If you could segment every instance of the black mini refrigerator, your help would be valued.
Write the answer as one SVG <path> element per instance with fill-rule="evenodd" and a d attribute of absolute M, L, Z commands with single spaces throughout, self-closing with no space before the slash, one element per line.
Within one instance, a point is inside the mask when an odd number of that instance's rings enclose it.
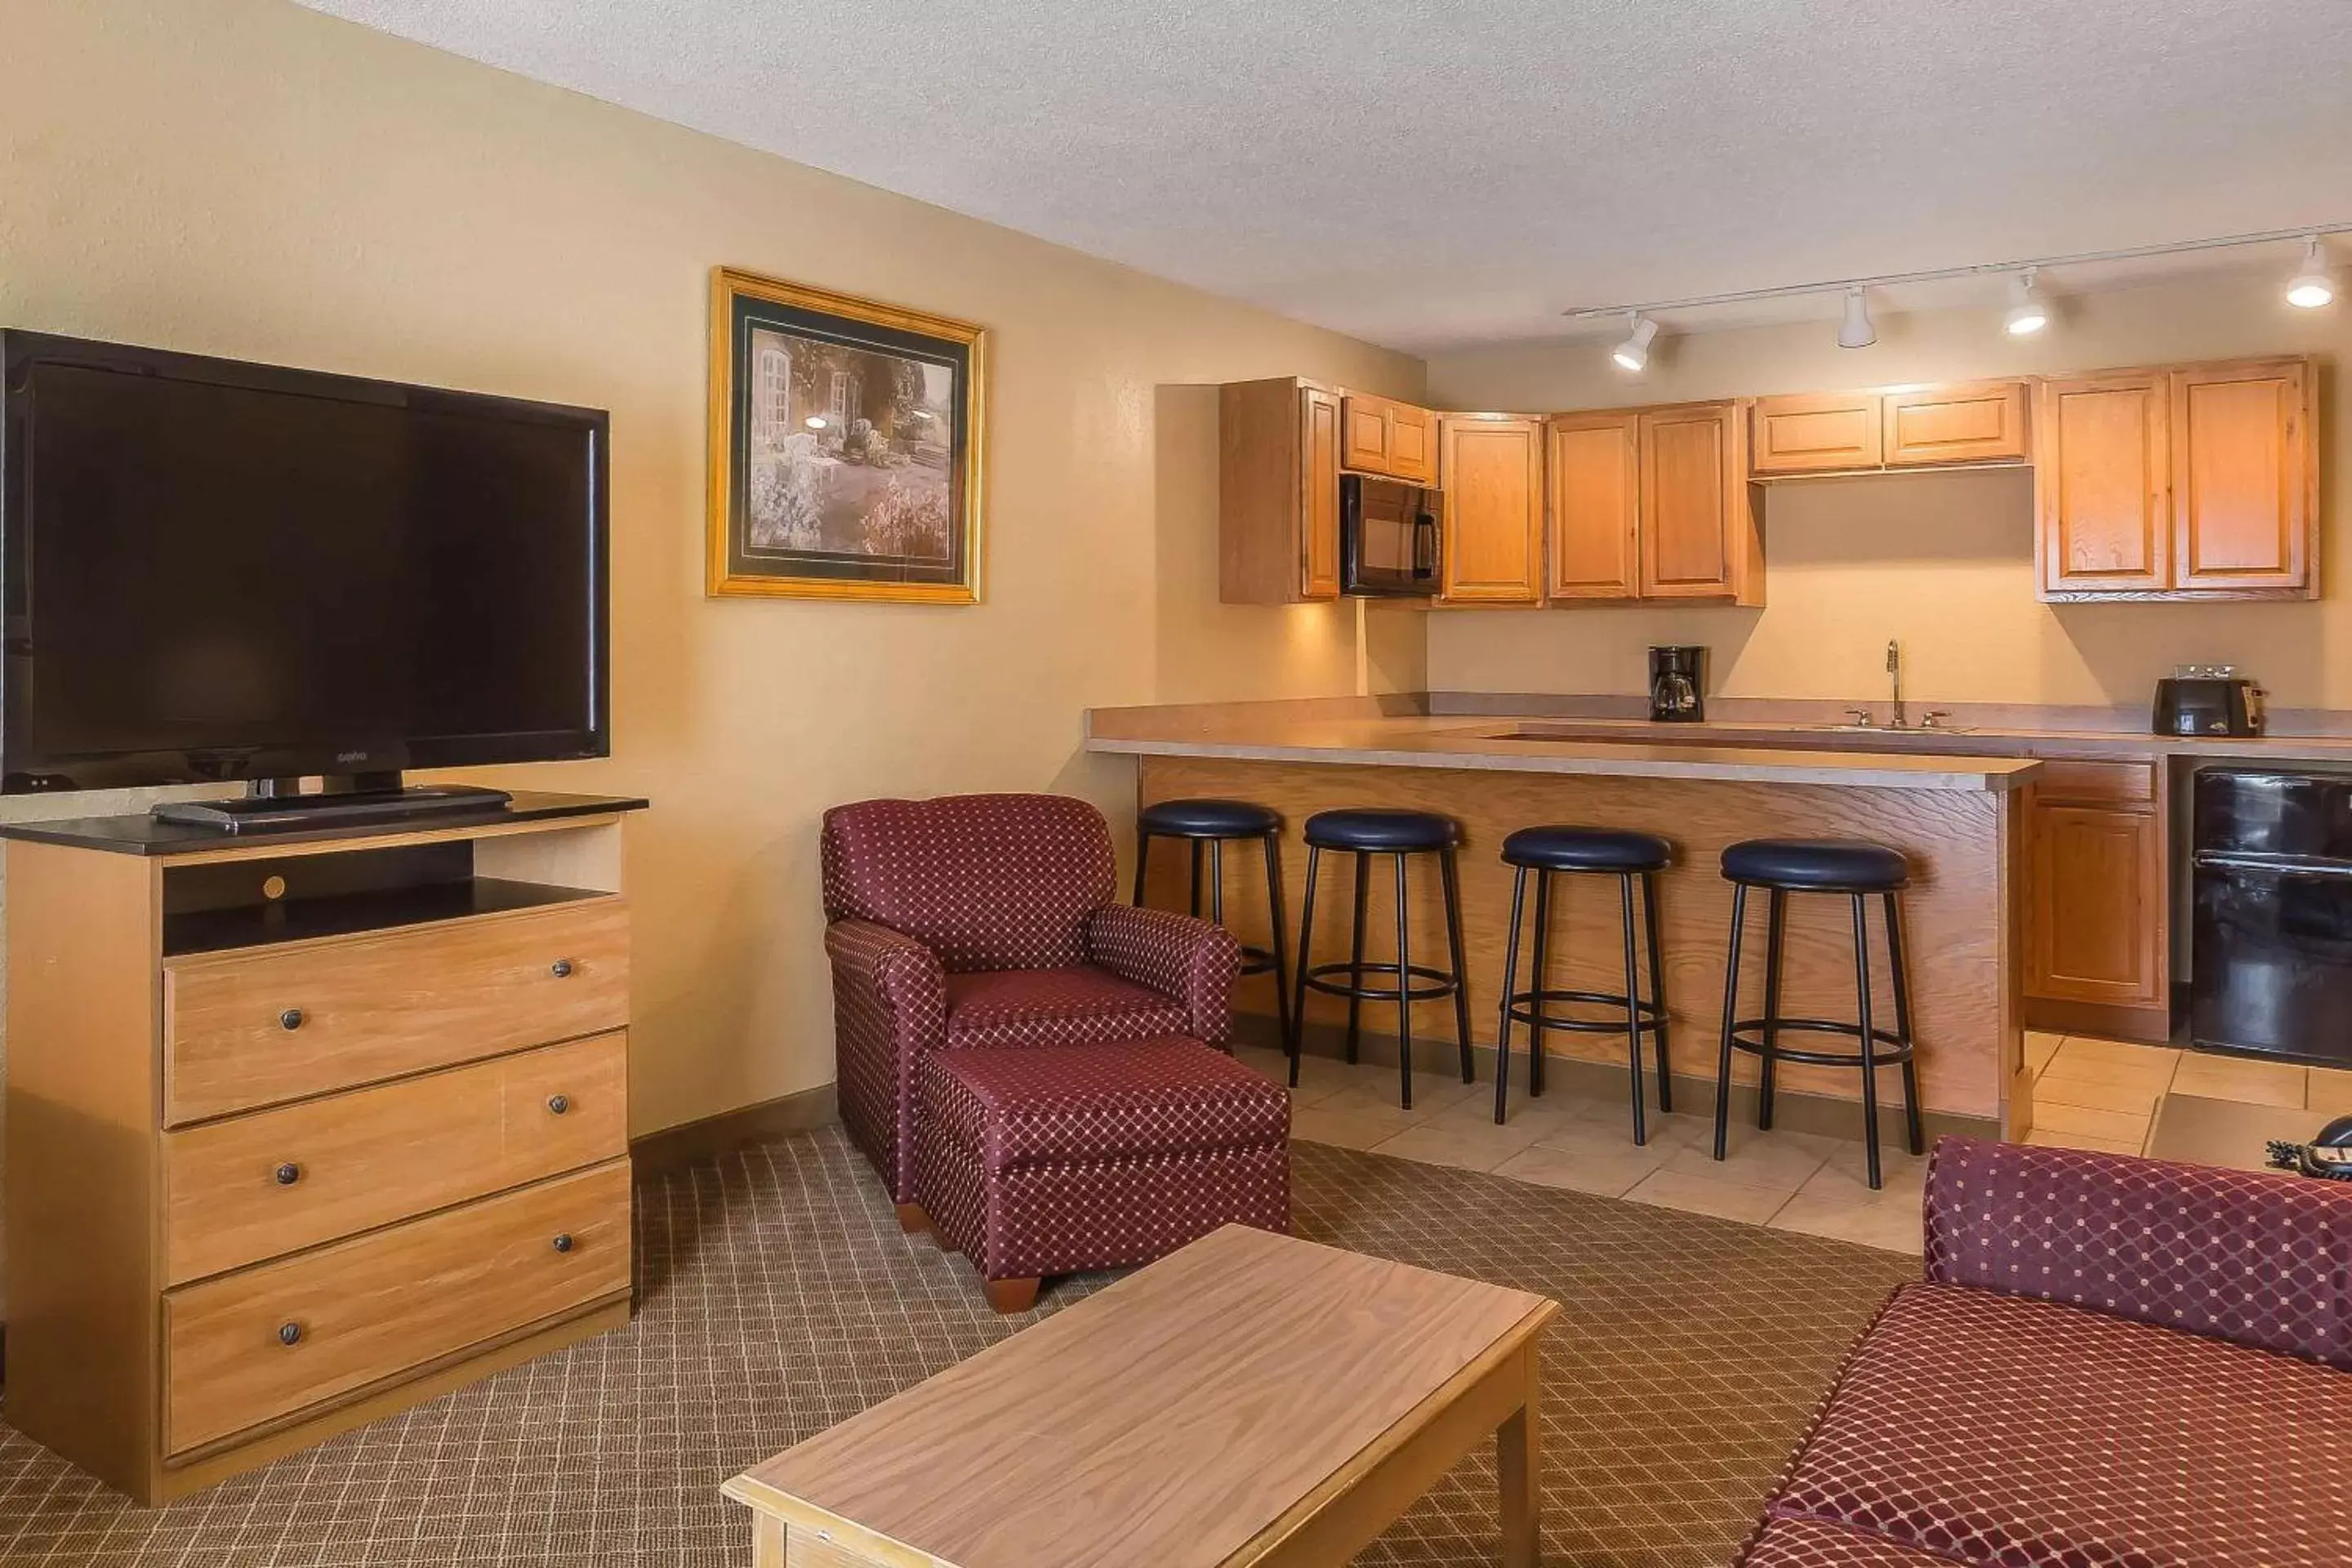
<path fill-rule="evenodd" d="M 2318 1065 L 2352 1066 L 2352 774 L 2298 773 L 2251 769 L 2206 769 L 2194 775 L 2190 1034 L 2198 1047 L 2264 1054 Z"/>

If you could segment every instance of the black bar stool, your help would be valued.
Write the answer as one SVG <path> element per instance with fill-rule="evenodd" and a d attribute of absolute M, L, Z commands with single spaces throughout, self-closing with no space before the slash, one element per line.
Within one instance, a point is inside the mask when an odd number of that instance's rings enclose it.
<path fill-rule="evenodd" d="M 1775 1065 L 1780 1060 L 1860 1069 L 1868 1181 L 1874 1190 L 1881 1185 L 1876 1068 L 1901 1066 L 1908 1147 L 1915 1156 L 1925 1152 L 1897 894 L 1907 883 L 1907 865 L 1898 850 L 1859 840 L 1755 839 L 1731 845 L 1722 854 L 1722 875 L 1735 885 L 1715 1112 L 1714 1158 L 1726 1158 L 1734 1049 L 1746 1050 L 1760 1058 L 1758 1127 L 1772 1125 Z M 1845 894 L 1852 902 L 1857 1022 L 1780 1016 L 1786 899 L 1791 892 Z M 1736 1019 L 1746 898 L 1750 887 L 1769 893 L 1765 1000 L 1762 1016 Z M 1895 1027 L 1892 1033 L 1874 1026 L 1866 902 L 1872 896 L 1882 898 L 1893 989 Z M 1778 1042 L 1782 1031 L 1840 1035 L 1856 1039 L 1855 1052 L 1790 1048 Z"/>
<path fill-rule="evenodd" d="M 1143 903 L 1150 845 L 1154 837 L 1169 837 L 1191 842 L 1190 913 L 1198 918 L 1202 912 L 1204 849 L 1208 861 L 1211 921 L 1223 924 L 1222 849 L 1223 841 L 1262 841 L 1271 926 L 1271 950 L 1244 946 L 1240 975 L 1274 974 L 1280 1030 L 1286 1049 L 1292 1038 L 1291 993 L 1286 955 L 1280 841 L 1282 817 L 1269 807 L 1244 801 L 1203 798 L 1164 801 L 1143 806 L 1138 814 L 1138 844 L 1133 903 Z"/>
<path fill-rule="evenodd" d="M 1291 1084 L 1298 1080 L 1307 989 L 1349 998 L 1346 1060 L 1357 1060 L 1362 1000 L 1395 1000 L 1398 1005 L 1402 1107 L 1412 1106 L 1411 1003 L 1454 996 L 1464 1083 L 1474 1082 L 1474 1061 L 1470 1041 L 1455 850 L 1460 833 L 1455 822 L 1439 814 L 1408 810 L 1340 809 L 1310 816 L 1304 828 L 1308 858 L 1289 1047 Z M 1326 849 L 1351 852 L 1355 860 L 1354 907 L 1350 959 L 1347 963 L 1310 965 L 1312 924 L 1320 853 Z M 1408 856 L 1427 851 L 1439 854 L 1451 968 L 1444 970 L 1411 963 L 1406 864 Z M 1370 857 L 1379 853 L 1395 858 L 1397 958 L 1393 963 L 1367 963 L 1363 955 Z M 1366 974 L 1396 975 L 1393 988 L 1366 984 Z M 1414 977 L 1434 983 L 1415 989 Z M 1348 977 L 1344 983 L 1328 977 L 1342 973 Z"/>
<path fill-rule="evenodd" d="M 1664 1003 L 1654 874 L 1668 866 L 1673 849 L 1665 839 L 1643 833 L 1567 826 L 1542 826 L 1517 829 L 1505 839 L 1500 858 L 1516 868 L 1496 1053 L 1495 1121 L 1501 1125 L 1506 1120 L 1511 1025 L 1515 1019 L 1529 1026 L 1528 1094 L 1538 1097 L 1543 1088 L 1545 1030 L 1626 1034 L 1631 1068 L 1633 1142 L 1646 1142 L 1641 1036 L 1654 1032 L 1659 1110 L 1672 1110 L 1666 1010 Z M 1553 873 L 1613 875 L 1619 882 L 1625 986 L 1622 994 L 1546 988 L 1545 969 L 1550 926 L 1550 882 Z M 1527 992 L 1516 989 L 1522 916 L 1528 872 L 1537 874 L 1533 941 L 1534 986 Z M 1634 919 L 1634 883 L 1639 878 L 1649 974 L 1648 999 L 1641 999 Z M 1595 1018 L 1550 1011 L 1553 1004 L 1599 1005 L 1619 1010 L 1622 1016 Z"/>

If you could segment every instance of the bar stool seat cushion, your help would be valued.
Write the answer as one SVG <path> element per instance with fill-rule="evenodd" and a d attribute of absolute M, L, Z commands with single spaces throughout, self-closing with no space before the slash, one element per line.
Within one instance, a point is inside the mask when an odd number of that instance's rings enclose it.
<path fill-rule="evenodd" d="M 1349 808 L 1323 811 L 1309 817 L 1303 832 L 1307 844 L 1319 848 L 1385 853 L 1445 849 L 1457 844 L 1460 831 L 1454 820 L 1440 814 L 1400 809 Z"/>
<path fill-rule="evenodd" d="M 1163 801 L 1142 807 L 1137 821 L 1141 832 L 1177 837 L 1233 838 L 1255 837 L 1278 831 L 1282 823 L 1278 812 L 1254 803 L 1229 799 L 1198 798 Z"/>
<path fill-rule="evenodd" d="M 1861 840 L 1752 839 L 1727 846 L 1721 857 L 1722 876 L 1732 880 L 1783 889 L 1874 892 L 1897 890 L 1907 883 L 1907 864 L 1895 849 Z"/>
<path fill-rule="evenodd" d="M 1569 871 L 1640 872 L 1664 869 L 1671 858 L 1671 846 L 1663 838 L 1644 833 L 1561 825 L 1524 827 L 1506 837 L 1500 856 L 1507 864 L 1541 869 Z"/>

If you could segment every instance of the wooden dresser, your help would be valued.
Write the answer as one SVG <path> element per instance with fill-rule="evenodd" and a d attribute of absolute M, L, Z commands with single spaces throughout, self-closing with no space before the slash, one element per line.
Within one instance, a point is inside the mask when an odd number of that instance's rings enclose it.
<path fill-rule="evenodd" d="M 133 817 L 15 826 L 7 834 L 6 1415 L 10 1424 L 143 1503 L 167 1500 L 628 1319 L 633 1274 L 626 1104 L 630 925 L 622 877 L 625 815 L 643 801 L 520 795 L 511 812 L 460 826 L 227 837 Z"/>

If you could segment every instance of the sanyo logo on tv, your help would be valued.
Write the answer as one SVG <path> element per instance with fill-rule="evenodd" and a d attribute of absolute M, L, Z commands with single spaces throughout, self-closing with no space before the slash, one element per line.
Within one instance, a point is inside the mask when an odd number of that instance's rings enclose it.
<path fill-rule="evenodd" d="M 362 763 L 368 760 L 370 753 L 364 750 L 343 751 L 337 753 L 336 760 L 339 763 Z"/>

